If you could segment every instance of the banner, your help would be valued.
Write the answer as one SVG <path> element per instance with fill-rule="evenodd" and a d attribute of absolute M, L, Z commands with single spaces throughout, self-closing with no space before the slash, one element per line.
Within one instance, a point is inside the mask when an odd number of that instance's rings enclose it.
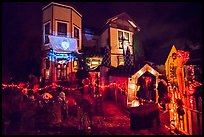
<path fill-rule="evenodd" d="M 73 38 L 66 37 L 62 37 L 58 36 L 49 35 L 50 45 L 53 50 L 59 52 L 64 52 L 68 53 L 75 52 L 79 53 L 77 47 L 77 40 Z"/>

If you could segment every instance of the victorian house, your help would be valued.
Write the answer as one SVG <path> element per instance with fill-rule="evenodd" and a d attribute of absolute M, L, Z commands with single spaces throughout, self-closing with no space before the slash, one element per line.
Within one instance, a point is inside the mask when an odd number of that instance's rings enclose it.
<path fill-rule="evenodd" d="M 46 80 L 50 82 L 54 82 L 63 80 L 67 81 L 72 80 L 74 73 L 78 70 L 80 57 L 81 55 L 85 56 L 86 62 L 90 69 L 94 69 L 101 65 L 104 54 L 104 49 L 107 48 L 111 51 L 109 53 L 110 59 L 110 67 L 116 68 L 119 66 L 124 65 L 124 56 L 128 48 L 130 54 L 131 66 L 133 61 L 133 36 L 136 32 L 140 31 L 140 29 L 133 19 L 125 12 L 119 14 L 109 19 L 105 22 L 103 27 L 98 29 L 94 29 L 89 27 L 82 27 L 82 15 L 72 6 L 70 6 L 52 2 L 46 6 L 42 10 L 43 15 L 42 22 L 43 33 L 42 52 L 43 57 L 42 60 L 42 73 Z"/>
<path fill-rule="evenodd" d="M 42 9 L 42 27 L 43 31 L 42 52 L 42 73 L 46 80 L 46 81 L 51 82 L 63 80 L 70 80 L 72 77 L 72 73 L 76 72 L 78 67 L 78 59 L 77 55 L 80 53 L 78 51 L 81 49 L 82 45 L 82 37 L 81 33 L 82 25 L 82 16 L 76 9 L 71 6 L 69 6 L 57 3 L 52 2 L 46 6 Z"/>

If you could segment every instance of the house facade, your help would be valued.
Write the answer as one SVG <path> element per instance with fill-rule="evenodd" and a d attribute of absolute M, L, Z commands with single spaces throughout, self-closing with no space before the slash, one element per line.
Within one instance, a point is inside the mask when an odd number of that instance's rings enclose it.
<path fill-rule="evenodd" d="M 77 56 L 75 56 L 79 54 L 78 50 L 80 50 L 82 46 L 82 37 L 81 33 L 82 25 L 82 15 L 72 7 L 70 6 L 52 2 L 46 6 L 42 9 L 42 20 L 43 38 L 41 52 L 42 50 L 42 73 L 46 81 L 50 82 L 54 82 L 59 80 L 69 80 L 73 77 L 69 75 L 77 71 L 78 67 Z"/>
<path fill-rule="evenodd" d="M 124 65 L 124 55 L 127 49 L 128 48 L 129 48 L 131 56 L 131 60 L 133 61 L 133 34 L 141 30 L 139 28 L 136 24 L 132 18 L 125 12 L 122 13 L 117 15 L 107 20 L 106 24 L 104 25 L 102 33 L 101 33 L 99 42 L 101 47 L 108 47 L 110 48 L 111 66 L 116 67 L 120 65 Z"/>
<path fill-rule="evenodd" d="M 108 47 L 110 50 L 110 63 L 111 67 L 117 67 L 124 64 L 125 61 L 124 56 L 126 54 L 127 48 L 130 52 L 130 59 L 133 63 L 133 35 L 141 29 L 138 26 L 130 16 L 125 12 L 117 15 L 107 20 L 107 21 L 103 27 L 99 29 L 90 29 L 87 27 L 82 28 L 82 16 L 74 7 L 57 3 L 52 2 L 46 6 L 42 10 L 42 27 L 43 31 L 42 52 L 42 74 L 47 82 L 54 82 L 63 80 L 68 81 L 73 79 L 74 74 L 78 69 L 79 65 L 79 61 L 82 53 L 85 58 L 87 66 L 91 69 L 97 68 L 102 62 L 104 55 L 104 48 Z"/>

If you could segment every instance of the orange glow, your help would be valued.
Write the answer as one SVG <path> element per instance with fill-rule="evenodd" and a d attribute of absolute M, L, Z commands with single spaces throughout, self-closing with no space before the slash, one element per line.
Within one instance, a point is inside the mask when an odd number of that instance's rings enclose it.
<path fill-rule="evenodd" d="M 35 94 L 38 90 L 39 86 L 37 83 L 36 85 L 34 85 L 33 91 Z"/>

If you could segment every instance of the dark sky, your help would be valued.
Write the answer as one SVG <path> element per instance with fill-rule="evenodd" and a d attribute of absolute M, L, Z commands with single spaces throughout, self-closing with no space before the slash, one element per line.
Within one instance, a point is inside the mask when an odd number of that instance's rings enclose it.
<path fill-rule="evenodd" d="M 152 61 L 155 59 L 155 54 L 159 54 L 161 51 L 165 51 L 174 44 L 179 48 L 183 48 L 185 42 L 192 46 L 201 48 L 202 18 L 202 3 L 184 3 L 174 2 L 176 3 L 168 2 L 162 3 L 156 2 L 152 3 L 122 2 L 113 3 L 113 2 L 108 3 L 90 2 L 92 3 L 84 2 L 75 2 L 73 3 L 77 9 L 82 14 L 83 26 L 87 26 L 97 28 L 101 28 L 105 23 L 107 19 L 120 13 L 126 11 L 134 20 L 140 26 L 141 30 L 138 34 L 138 40 L 143 46 L 145 50 L 146 59 Z M 2 53 L 3 51 L 3 75 L 11 74 L 13 73 L 20 76 L 22 73 L 27 74 L 32 72 L 34 73 L 38 72 L 41 64 L 40 53 L 42 34 L 42 8 L 49 3 L 29 2 L 25 3 L 19 2 L 2 3 L 2 17 L 3 25 L 2 23 L 3 48 Z"/>

